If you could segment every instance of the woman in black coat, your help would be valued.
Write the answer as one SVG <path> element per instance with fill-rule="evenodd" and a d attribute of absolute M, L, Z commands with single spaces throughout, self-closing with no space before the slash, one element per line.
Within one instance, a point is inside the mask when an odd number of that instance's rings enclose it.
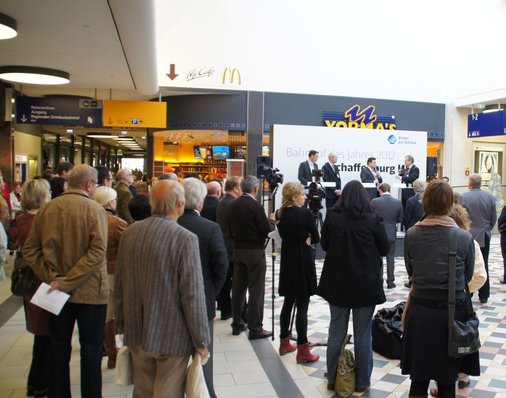
<path fill-rule="evenodd" d="M 283 186 L 281 207 L 277 212 L 277 228 L 282 239 L 279 284 L 279 295 L 285 297 L 280 316 L 280 344 L 279 351 L 280 355 L 295 351 L 296 347 L 290 344 L 289 324 L 292 310 L 295 304 L 297 311 L 295 324 L 297 332 L 297 363 L 313 362 L 319 360 L 319 355 L 311 355 L 307 338 L 307 315 L 310 296 L 314 294 L 316 289 L 316 272 L 311 244 L 319 242 L 319 236 L 315 223 L 314 217 L 310 210 L 303 207 L 306 198 L 303 185 L 297 182 L 288 182 Z"/>
<path fill-rule="evenodd" d="M 356 364 L 356 392 L 363 392 L 370 386 L 373 363 L 371 326 L 375 305 L 387 301 L 383 290 L 382 267 L 382 257 L 388 254 L 390 247 L 381 217 L 375 212 L 365 189 L 359 181 L 350 181 L 343 189 L 338 203 L 328 213 L 323 226 L 321 243 L 323 250 L 327 251 L 317 293 L 329 303 L 331 316 L 327 347 L 328 390 L 334 390 L 339 352 L 348 330 L 350 312 L 353 311 L 353 335 Z"/>

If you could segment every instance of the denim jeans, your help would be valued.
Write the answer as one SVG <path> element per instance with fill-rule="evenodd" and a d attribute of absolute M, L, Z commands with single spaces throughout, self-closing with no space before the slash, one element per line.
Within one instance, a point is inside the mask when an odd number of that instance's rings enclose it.
<path fill-rule="evenodd" d="M 81 396 L 88 398 L 100 398 L 102 394 L 102 378 L 101 369 L 104 329 L 107 304 L 100 305 L 80 304 L 67 302 L 58 316 L 51 316 L 50 321 L 51 342 L 50 361 L 51 359 L 49 393 L 49 398 L 64 398 L 71 397 L 69 366 L 72 348 L 71 343 L 75 322 L 77 321 L 79 332 L 79 340 L 81 348 Z"/>
<path fill-rule="evenodd" d="M 331 317 L 329 328 L 327 347 L 327 363 L 328 381 L 334 383 L 336 376 L 338 358 L 341 350 L 341 346 L 348 331 L 348 327 L 350 312 L 353 312 L 353 338 L 356 367 L 355 371 L 356 375 L 356 388 L 366 388 L 370 386 L 373 363 L 371 326 L 375 306 L 350 309 L 329 305 Z"/>

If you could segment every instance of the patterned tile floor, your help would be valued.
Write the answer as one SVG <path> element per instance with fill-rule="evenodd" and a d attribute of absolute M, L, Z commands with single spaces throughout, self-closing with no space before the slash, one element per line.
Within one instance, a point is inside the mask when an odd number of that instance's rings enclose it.
<path fill-rule="evenodd" d="M 482 343 L 480 353 L 482 373 L 481 377 L 471 377 L 471 383 L 468 388 L 457 390 L 458 397 L 490 398 L 506 398 L 506 285 L 499 284 L 499 279 L 502 275 L 503 265 L 498 236 L 493 236 L 489 261 L 491 288 L 491 294 L 487 304 L 481 304 L 475 297 L 473 304 L 480 318 L 480 332 Z M 407 398 L 410 383 L 409 376 L 400 375 L 399 360 L 391 360 L 374 353 L 374 364 L 371 388 L 365 393 L 353 395 L 358 396 L 377 398 L 390 397 L 400 397 Z M 318 296 L 313 296 L 310 303 L 308 325 L 308 336 L 311 342 L 325 342 L 327 335 L 330 316 L 327 303 Z M 324 396 L 330 397 L 333 393 L 326 391 L 326 380 L 324 376 L 326 369 L 326 347 L 317 347 L 312 351 L 320 355 L 320 361 L 302 367 L 306 373 Z M 403 286 L 406 281 L 406 274 L 402 257 L 397 257 L 396 262 L 396 269 L 395 274 L 397 287 L 390 290 L 385 289 L 387 299 L 386 303 L 376 308 L 391 307 L 407 298 L 408 289 Z M 265 317 L 270 319 L 264 322 L 264 327 L 270 329 L 271 325 L 271 304 L 272 284 L 271 268 L 272 260 L 271 256 L 267 255 L 269 266 L 266 285 L 266 298 Z M 279 335 L 279 315 L 283 298 L 275 297 L 275 332 Z M 316 261 L 319 273 L 324 261 Z M 279 270 L 279 258 L 276 258 L 276 270 Z M 277 347 L 277 339 L 273 344 Z M 351 324 L 348 331 L 352 332 Z"/>

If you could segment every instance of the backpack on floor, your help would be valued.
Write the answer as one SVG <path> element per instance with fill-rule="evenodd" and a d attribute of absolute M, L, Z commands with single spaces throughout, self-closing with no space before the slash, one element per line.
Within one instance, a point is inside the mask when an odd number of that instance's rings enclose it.
<path fill-rule="evenodd" d="M 377 311 L 372 321 L 372 347 L 375 352 L 387 358 L 394 359 L 401 359 L 402 347 L 401 336 L 402 338 L 401 322 L 403 313 L 405 308 L 406 302 L 402 302 L 391 308 L 384 308 Z"/>

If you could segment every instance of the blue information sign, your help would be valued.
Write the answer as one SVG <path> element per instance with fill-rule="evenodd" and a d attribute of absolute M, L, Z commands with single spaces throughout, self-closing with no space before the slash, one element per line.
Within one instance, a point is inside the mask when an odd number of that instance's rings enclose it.
<path fill-rule="evenodd" d="M 23 96 L 17 98 L 16 122 L 20 124 L 64 125 L 73 126 L 98 127 L 102 126 L 102 100 L 89 99 L 56 97 L 29 97 Z"/>
<path fill-rule="evenodd" d="M 506 116 L 504 111 L 496 111 L 496 112 L 472 114 L 468 114 L 468 138 L 492 136 L 506 135 Z"/>

